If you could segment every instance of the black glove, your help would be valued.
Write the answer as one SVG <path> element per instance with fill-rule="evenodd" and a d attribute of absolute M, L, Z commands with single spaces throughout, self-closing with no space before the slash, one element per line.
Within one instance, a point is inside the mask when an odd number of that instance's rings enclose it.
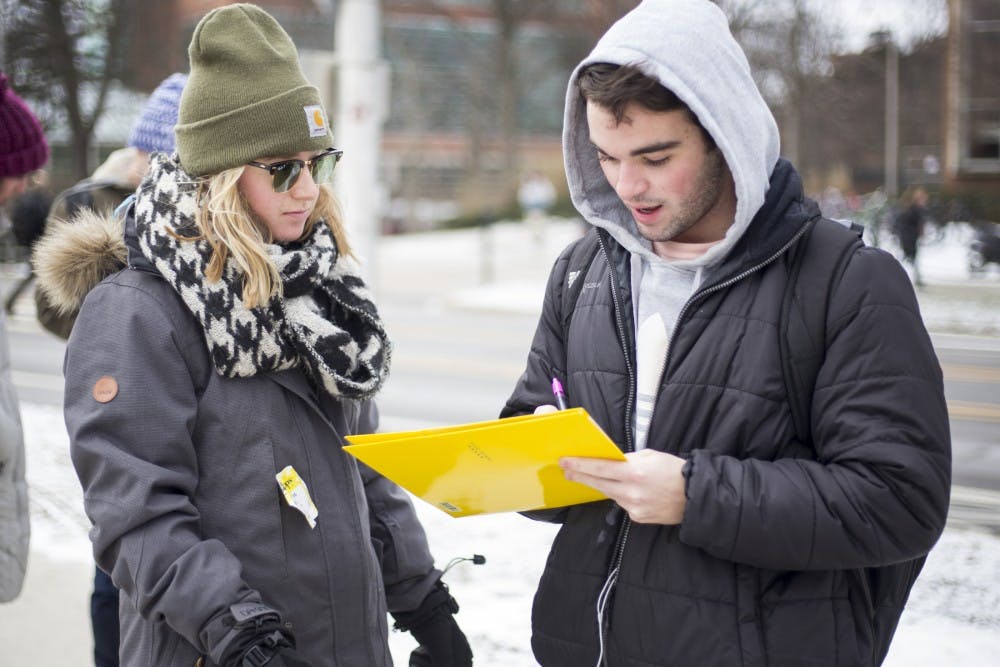
<path fill-rule="evenodd" d="M 278 615 L 272 611 L 260 612 L 250 612 L 246 619 L 239 622 L 232 618 L 234 638 L 229 643 L 219 663 L 220 667 L 261 667 L 265 665 L 269 667 L 311 667 L 310 663 L 302 659 L 295 650 L 294 639 L 286 633 Z"/>
<path fill-rule="evenodd" d="M 472 653 L 468 642 L 453 616 L 459 609 L 458 604 L 450 594 L 446 585 L 440 579 L 418 608 L 414 611 L 393 613 L 395 628 L 408 631 L 421 645 L 411 653 L 409 665 L 413 667 L 472 667 Z"/>
<path fill-rule="evenodd" d="M 424 647 L 420 646 L 411 653 L 408 667 L 433 667 L 434 664 L 428 651 Z"/>

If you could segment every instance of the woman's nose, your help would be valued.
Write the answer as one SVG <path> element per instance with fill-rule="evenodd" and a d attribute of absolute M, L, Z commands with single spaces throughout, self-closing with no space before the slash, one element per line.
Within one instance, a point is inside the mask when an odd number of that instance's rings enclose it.
<path fill-rule="evenodd" d="M 294 197 L 298 199 L 311 199 L 318 196 L 319 187 L 312 178 L 311 170 L 307 167 L 303 167 L 302 171 L 293 186 L 289 189 L 289 193 Z"/>

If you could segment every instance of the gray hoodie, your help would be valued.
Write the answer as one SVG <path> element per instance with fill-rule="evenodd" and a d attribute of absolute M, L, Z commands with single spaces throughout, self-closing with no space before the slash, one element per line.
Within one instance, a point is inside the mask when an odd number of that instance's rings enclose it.
<path fill-rule="evenodd" d="M 566 171 L 573 204 L 589 223 L 605 229 L 632 254 L 632 276 L 634 319 L 636 323 L 638 403 L 634 427 L 636 448 L 643 448 L 666 354 L 680 310 L 701 282 L 703 270 L 722 259 L 739 239 L 762 204 L 778 154 L 779 139 L 776 123 L 753 81 L 746 58 L 729 31 L 727 19 L 717 6 L 704 0 L 646 0 L 613 25 L 573 73 L 567 92 L 563 139 Z M 734 179 L 737 206 L 735 218 L 724 239 L 698 258 L 689 260 L 665 260 L 654 253 L 649 241 L 640 236 L 632 216 L 605 177 L 592 144 L 586 116 L 586 104 L 575 83 L 581 69 L 596 62 L 635 66 L 660 82 L 687 104 L 720 148 Z M 635 46 L 657 44 L 656 51 Z"/>
<path fill-rule="evenodd" d="M 771 174 L 779 155 L 779 137 L 776 122 L 754 83 L 747 60 L 730 33 L 726 17 L 717 6 L 706 0 L 646 0 L 613 25 L 574 71 L 567 92 L 563 141 L 569 190 L 575 207 L 590 224 L 607 229 L 627 250 L 648 257 L 654 257 L 649 242 L 640 237 L 629 212 L 605 178 L 589 138 L 585 104 L 575 85 L 580 68 L 600 62 L 635 66 L 657 80 L 686 103 L 722 151 L 734 179 L 737 199 L 736 217 L 724 240 L 696 262 L 704 265 L 718 260 L 736 243 L 763 202 Z M 639 49 L 635 45 L 659 44 L 657 51 Z M 678 30 L 676 17 L 683 17 Z"/>

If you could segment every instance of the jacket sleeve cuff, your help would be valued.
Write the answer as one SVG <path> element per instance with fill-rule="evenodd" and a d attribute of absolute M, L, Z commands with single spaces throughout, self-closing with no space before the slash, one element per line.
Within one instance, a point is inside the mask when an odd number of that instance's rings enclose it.
<path fill-rule="evenodd" d="M 693 464 L 694 460 L 693 457 L 686 460 L 681 469 L 681 474 L 684 480 L 685 487 L 684 488 L 685 499 L 690 500 L 690 482 L 693 471 Z"/>
<path fill-rule="evenodd" d="M 268 618 L 280 620 L 280 616 L 276 610 L 260 602 L 248 601 L 234 604 L 218 615 L 209 622 L 202 633 L 209 651 L 209 656 L 214 664 L 221 664 L 223 657 L 231 644 L 237 637 L 246 630 L 248 624 L 262 621 Z"/>

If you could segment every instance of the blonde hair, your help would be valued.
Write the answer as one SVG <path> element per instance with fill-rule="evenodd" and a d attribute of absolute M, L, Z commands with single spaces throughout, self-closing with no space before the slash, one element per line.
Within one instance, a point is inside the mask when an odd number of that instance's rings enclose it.
<path fill-rule="evenodd" d="M 273 241 L 267 228 L 259 222 L 237 187 L 245 166 L 240 166 L 200 179 L 198 191 L 199 206 L 196 221 L 201 238 L 208 242 L 213 252 L 205 272 L 208 279 L 214 282 L 221 278 L 227 260 L 231 259 L 242 274 L 242 300 L 249 309 L 261 305 L 282 292 L 283 287 L 278 269 L 264 246 Z M 327 185 L 321 185 L 316 205 L 304 228 L 303 238 L 308 236 L 318 222 L 327 225 L 333 234 L 339 254 L 353 257 L 343 225 L 340 206 Z"/>

